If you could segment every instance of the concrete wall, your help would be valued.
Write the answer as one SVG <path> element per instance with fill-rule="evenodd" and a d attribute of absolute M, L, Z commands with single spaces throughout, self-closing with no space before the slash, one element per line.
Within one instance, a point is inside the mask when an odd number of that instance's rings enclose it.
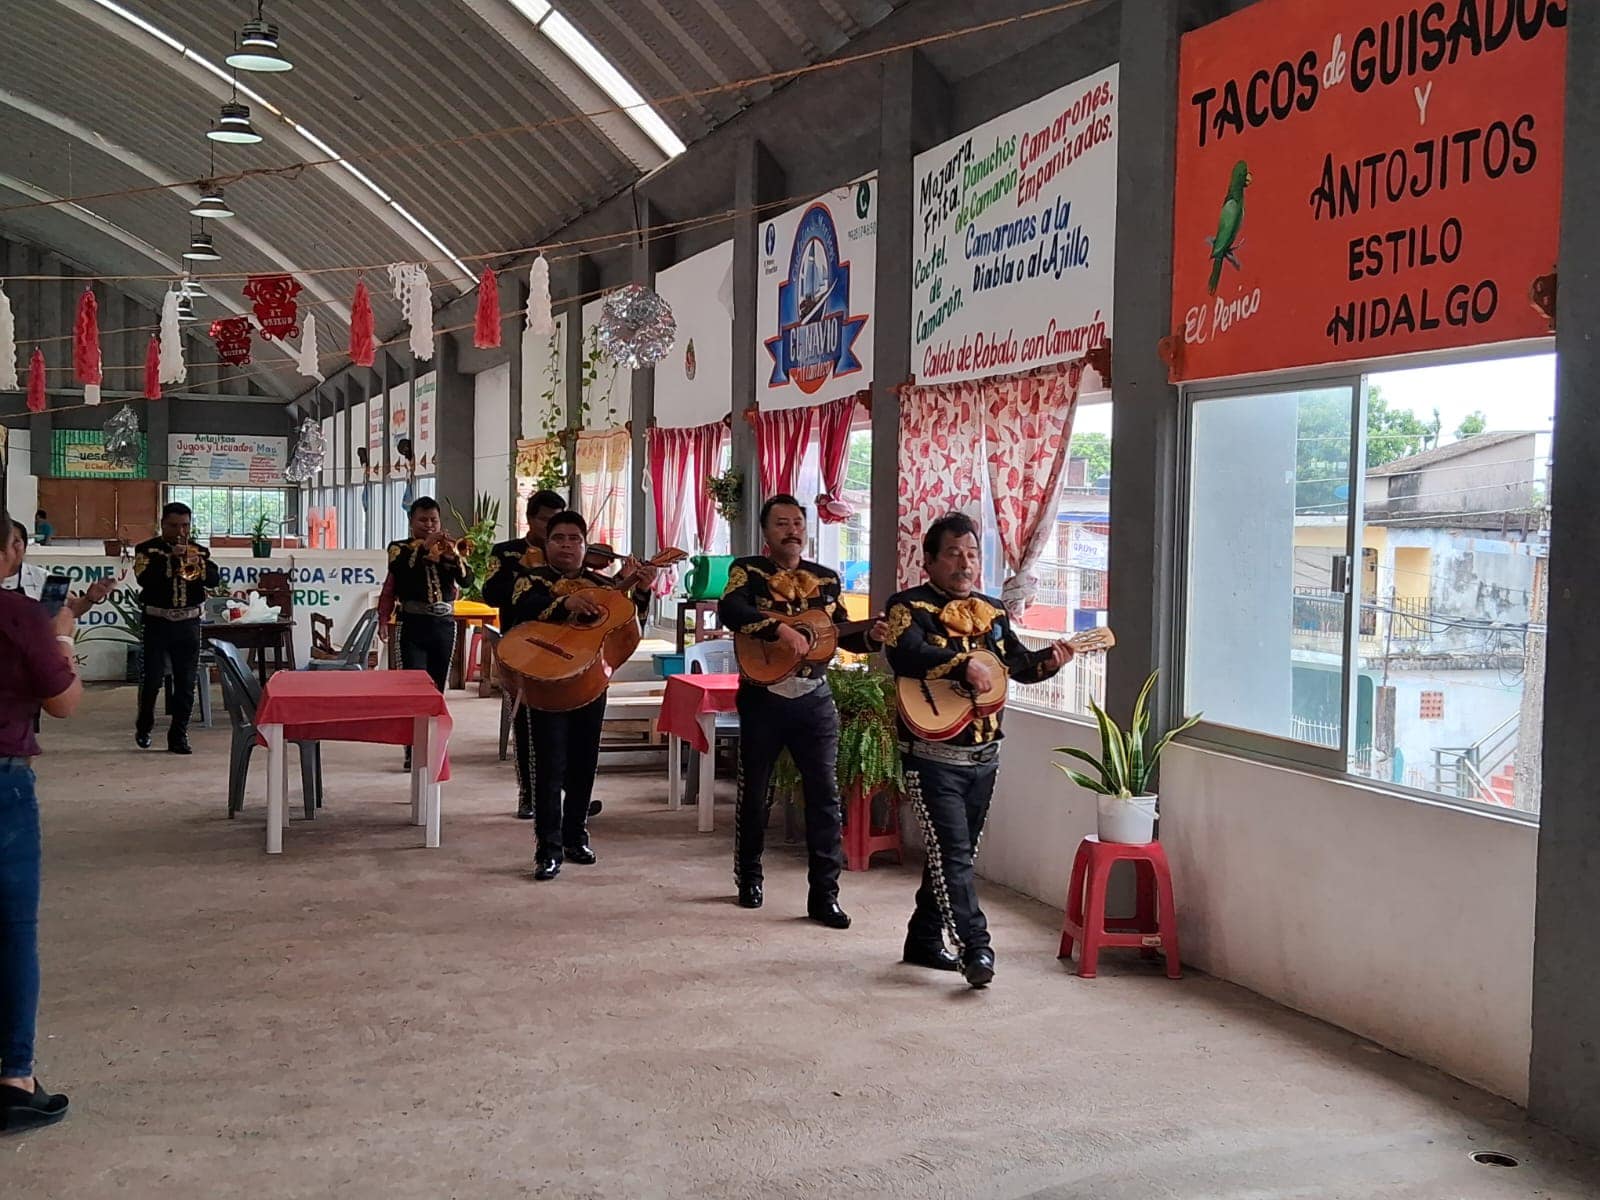
<path fill-rule="evenodd" d="M 1528 1095 L 1536 828 L 1526 824 L 1390 795 L 1377 790 L 1187 746 L 1170 750 L 1162 775 L 1161 837 L 1173 864 L 1184 962 L 1522 1103 Z M 1095 803 L 1054 769 L 1051 748 L 1064 744 L 1097 751 L 1098 738 L 1082 723 L 1013 709 L 1007 712 L 1003 766 L 978 865 L 984 877 L 1061 909 L 1074 849 L 1095 826 Z M 1054 953 L 1051 945 L 1015 946 L 1013 952 Z"/>
<path fill-rule="evenodd" d="M 474 389 L 473 477 L 477 491 L 501 498 L 500 522 L 496 535 L 500 540 L 511 536 L 509 531 L 516 523 L 506 500 L 512 466 L 512 449 L 510 445 L 510 363 L 505 363 L 472 376 Z"/>

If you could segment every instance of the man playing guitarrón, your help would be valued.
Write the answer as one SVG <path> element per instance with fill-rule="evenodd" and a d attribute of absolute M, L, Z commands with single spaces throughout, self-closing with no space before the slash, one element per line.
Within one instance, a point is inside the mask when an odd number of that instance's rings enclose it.
<path fill-rule="evenodd" d="M 904 961 L 936 969 L 961 970 L 972 987 L 985 987 L 993 977 L 995 961 L 985 917 L 978 903 L 973 866 L 996 781 L 1001 736 L 1001 712 L 976 718 L 949 741 L 920 741 L 901 719 L 905 783 L 923 829 L 926 864 L 904 947 Z M 927 680 L 963 678 L 974 691 L 985 691 L 997 684 L 992 663 L 974 655 L 986 650 L 1002 660 L 1011 679 L 1023 683 L 1039 683 L 1055 675 L 1074 655 L 1065 642 L 1032 652 L 1019 641 L 1000 602 L 975 592 L 982 564 L 976 526 L 971 519 L 959 513 L 942 517 L 929 528 L 923 542 L 926 583 L 891 597 L 886 614 L 886 654 L 896 676 Z M 947 931 L 958 953 L 946 950 L 942 934 Z"/>
<path fill-rule="evenodd" d="M 566 503 L 557 492 L 542 489 L 530 497 L 526 506 L 527 532 L 525 537 L 498 543 L 492 548 L 482 588 L 484 602 L 498 609 L 502 634 L 512 627 L 512 591 L 517 582 L 545 563 L 544 549 L 548 523 L 556 514 L 566 510 Z M 518 789 L 517 819 L 531 820 L 534 816 L 533 779 L 532 710 L 523 704 L 515 710 L 513 721 Z"/>
<path fill-rule="evenodd" d="M 827 927 L 845 929 L 851 920 L 838 904 L 838 882 L 843 863 L 840 802 L 835 777 L 839 728 L 837 711 L 826 681 L 827 662 L 805 663 L 790 677 L 766 688 L 742 678 L 737 699 L 741 734 L 735 834 L 735 878 L 740 906 L 757 909 L 764 902 L 762 861 L 772 769 L 786 747 L 801 774 L 809 864 L 808 916 Z M 774 618 L 774 613 L 792 616 L 808 609 L 820 610 L 837 623 L 845 617 L 839 576 L 828 567 L 802 559 L 807 531 L 805 510 L 792 495 L 777 495 L 765 502 L 759 519 L 769 554 L 738 559 L 731 567 L 719 608 L 720 623 L 740 634 L 788 643 L 800 654 L 811 644 L 797 629 Z M 845 649 L 866 654 L 876 647 L 866 634 L 840 639 Z"/>
<path fill-rule="evenodd" d="M 554 880 L 565 860 L 586 865 L 597 861 L 586 832 L 607 698 L 603 691 L 597 699 L 572 711 L 541 711 L 531 723 L 536 844 L 535 880 Z M 587 524 L 581 515 L 568 509 L 550 518 L 545 543 L 546 562 L 518 578 L 511 591 L 510 616 L 513 626 L 529 621 L 562 623 L 601 611 L 584 589 L 631 586 L 633 602 L 642 616 L 649 606 L 655 569 L 629 560 L 616 578 L 606 578 L 583 568 L 587 547 Z"/>

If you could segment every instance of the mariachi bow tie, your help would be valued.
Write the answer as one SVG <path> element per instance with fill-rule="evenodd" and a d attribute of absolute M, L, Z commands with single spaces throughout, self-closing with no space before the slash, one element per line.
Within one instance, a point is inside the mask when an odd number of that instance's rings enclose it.
<path fill-rule="evenodd" d="M 781 602 L 796 603 L 810 599 L 818 595 L 820 588 L 820 580 L 811 572 L 801 569 L 776 571 L 768 580 L 768 590 L 774 599 Z"/>
<path fill-rule="evenodd" d="M 949 601 L 940 612 L 940 619 L 949 633 L 955 636 L 967 638 L 981 637 L 989 632 L 1000 611 L 982 599 L 974 597 L 966 599 Z"/>

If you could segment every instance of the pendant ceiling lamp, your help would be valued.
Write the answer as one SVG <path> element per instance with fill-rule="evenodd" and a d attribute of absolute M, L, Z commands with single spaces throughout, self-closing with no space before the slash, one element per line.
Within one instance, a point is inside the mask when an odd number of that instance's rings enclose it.
<path fill-rule="evenodd" d="M 227 64 L 240 70 L 256 72 L 284 72 L 292 69 L 292 63 L 280 54 L 278 38 L 279 31 L 277 26 L 266 21 L 263 16 L 263 4 L 258 3 L 256 18 L 246 22 L 238 34 L 237 49 L 224 60 Z"/>
<path fill-rule="evenodd" d="M 201 194 L 198 200 L 189 211 L 191 215 L 202 218 L 221 219 L 232 217 L 236 213 L 226 204 L 223 188 L 215 183 L 208 182 L 201 185 Z"/>
<path fill-rule="evenodd" d="M 252 144 L 262 142 L 262 136 L 254 130 L 251 123 L 249 107 L 236 101 L 229 101 L 222 104 L 218 124 L 206 132 L 206 136 L 213 141 L 234 144 Z"/>
<path fill-rule="evenodd" d="M 212 236 L 204 231 L 203 222 L 200 231 L 192 236 L 189 249 L 183 253 L 182 257 L 186 260 L 208 262 L 221 260 L 221 254 L 216 250 Z"/>
<path fill-rule="evenodd" d="M 177 302 L 177 313 L 181 322 L 191 322 L 195 320 L 196 316 L 192 300 L 187 293 L 179 295 Z"/>

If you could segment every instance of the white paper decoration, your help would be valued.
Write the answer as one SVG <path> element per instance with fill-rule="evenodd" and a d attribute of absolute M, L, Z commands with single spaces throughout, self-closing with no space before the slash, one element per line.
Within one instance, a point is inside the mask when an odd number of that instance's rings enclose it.
<path fill-rule="evenodd" d="M 325 377 L 319 366 L 316 335 L 315 316 L 308 313 L 303 320 L 303 333 L 301 343 L 296 355 L 296 367 L 300 374 L 323 382 Z"/>
<path fill-rule="evenodd" d="M 555 333 L 556 328 L 551 303 L 548 261 L 540 254 L 530 267 L 529 284 L 529 294 L 525 325 L 528 332 L 536 336 L 548 337 Z"/>
<path fill-rule="evenodd" d="M 434 334 L 431 326 L 432 314 L 431 294 L 426 267 L 420 264 L 396 263 L 388 266 L 394 297 L 401 305 L 403 314 L 409 326 L 409 344 L 413 357 L 418 361 L 432 360 L 434 352 Z"/>
<path fill-rule="evenodd" d="M 159 381 L 163 384 L 182 384 L 186 382 L 187 373 L 182 351 L 182 341 L 179 312 L 179 303 L 182 293 L 177 290 L 168 290 L 164 297 L 160 324 L 158 370 Z"/>
<path fill-rule="evenodd" d="M 1 285 L 0 287 L 0 391 L 11 391 L 20 390 L 15 339 L 15 323 L 10 301 Z"/>

